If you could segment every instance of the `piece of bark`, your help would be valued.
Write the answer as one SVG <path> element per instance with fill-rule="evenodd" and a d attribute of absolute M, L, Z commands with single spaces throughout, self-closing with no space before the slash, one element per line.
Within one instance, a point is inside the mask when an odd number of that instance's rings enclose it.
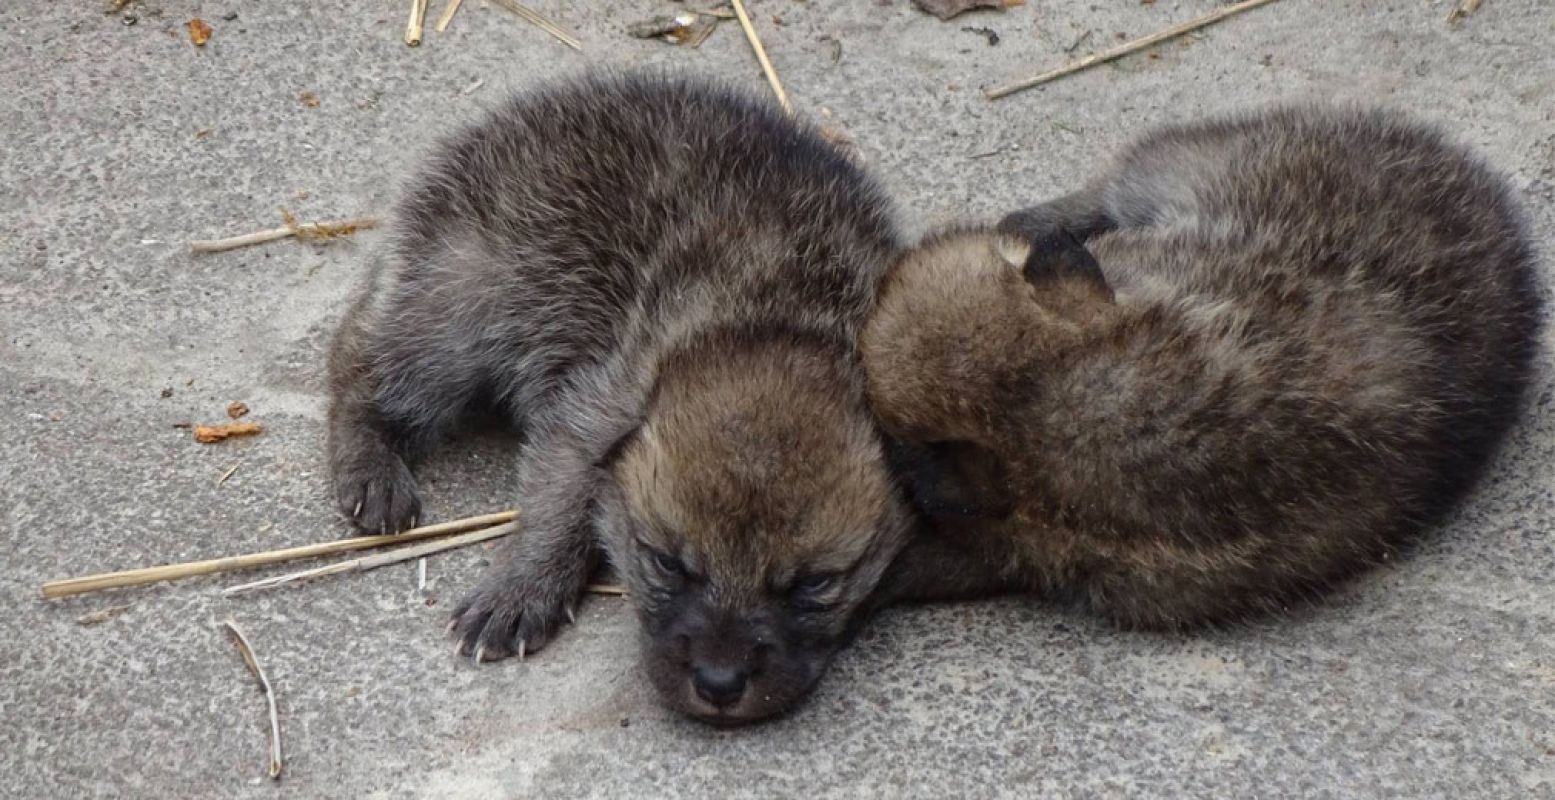
<path fill-rule="evenodd" d="M 220 425 L 210 426 L 196 425 L 193 430 L 193 435 L 196 441 L 202 443 L 214 443 L 233 437 L 249 436 L 256 435 L 262 432 L 262 426 L 257 423 L 247 422 L 238 422 Z"/>

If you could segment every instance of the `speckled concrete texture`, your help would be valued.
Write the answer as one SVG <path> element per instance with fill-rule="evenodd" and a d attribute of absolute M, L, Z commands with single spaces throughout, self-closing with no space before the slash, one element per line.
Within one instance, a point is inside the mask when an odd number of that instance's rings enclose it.
<path fill-rule="evenodd" d="M 468 0 L 449 30 L 413 50 L 399 42 L 408 0 L 243 3 L 137 0 L 122 14 L 102 14 L 103 1 L 16 0 L 0 9 L 0 463 L 0 786 L 3 797 L 1004 797 L 1555 798 L 1555 384 L 1546 351 L 1530 412 L 1479 493 L 1416 551 L 1306 612 L 1191 638 L 1127 634 L 1027 598 L 890 612 L 875 622 L 798 714 L 760 727 L 721 732 L 660 710 L 635 669 L 635 624 L 621 599 L 590 599 L 578 623 L 536 659 L 477 668 L 455 658 L 440 629 L 450 602 L 479 575 L 480 548 L 432 559 L 429 606 L 409 564 L 227 601 L 217 590 L 264 572 L 44 602 L 38 588 L 46 579 L 324 540 L 343 534 L 323 491 L 321 365 L 325 340 L 376 239 L 374 233 L 323 246 L 292 241 L 196 258 L 184 241 L 278 225 L 281 206 L 308 220 L 382 211 L 427 143 L 516 88 L 593 65 L 669 65 L 765 88 L 737 26 L 726 23 L 698 50 L 627 38 L 626 23 L 683 6 L 667 0 L 578 3 L 532 0 L 583 39 L 577 54 L 495 7 Z M 910 230 L 995 214 L 1073 188 L 1098 159 L 1147 125 L 1275 100 L 1318 97 L 1388 103 L 1445 123 L 1513 177 L 1547 255 L 1555 255 L 1555 8 L 1546 0 L 1493 0 L 1458 27 L 1445 24 L 1446 0 L 1275 3 L 1151 52 L 994 103 L 977 91 L 1212 9 L 1214 0 L 1041 1 L 939 23 L 902 0 L 748 0 L 797 108 L 846 130 L 899 201 Z M 431 517 L 444 518 L 505 508 L 513 442 L 486 438 L 449 449 L 422 472 Z M 217 623 L 230 615 L 245 625 L 278 690 L 288 756 L 284 780 L 265 779 L 263 700 Z M 203 447 L 172 423 L 220 421 L 227 401 L 245 400 L 265 435 Z M 204 49 L 192 48 L 183 24 L 198 15 L 215 29 Z M 87 627 L 80 615 L 122 604 L 122 616 Z"/>

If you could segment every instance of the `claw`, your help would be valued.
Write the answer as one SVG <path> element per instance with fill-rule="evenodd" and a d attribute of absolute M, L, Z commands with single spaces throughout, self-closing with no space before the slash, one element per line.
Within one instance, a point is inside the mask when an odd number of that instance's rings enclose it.
<path fill-rule="evenodd" d="M 452 634 L 455 630 L 458 624 L 458 618 L 451 618 L 445 628 L 445 634 Z"/>
<path fill-rule="evenodd" d="M 569 624 L 576 624 L 575 612 L 572 607 L 565 607 L 565 611 Z"/>
<path fill-rule="evenodd" d="M 526 644 L 525 640 L 520 639 L 518 643 L 517 653 L 517 657 L 520 662 L 525 661 L 526 649 Z"/>
<path fill-rule="evenodd" d="M 485 649 L 484 645 L 478 646 L 474 654 L 474 663 L 478 665 L 482 663 Z"/>
<path fill-rule="evenodd" d="M 352 518 L 358 518 L 360 514 L 363 504 L 363 502 L 359 500 L 356 504 L 354 509 L 352 513 Z"/>

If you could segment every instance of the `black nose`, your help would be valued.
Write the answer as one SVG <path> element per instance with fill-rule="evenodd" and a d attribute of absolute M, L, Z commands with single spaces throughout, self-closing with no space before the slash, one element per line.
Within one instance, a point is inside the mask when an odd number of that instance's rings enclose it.
<path fill-rule="evenodd" d="M 738 701 L 744 693 L 747 681 L 747 673 L 741 670 L 713 667 L 697 667 L 693 673 L 693 684 L 698 697 L 716 707 L 721 708 L 732 705 Z"/>

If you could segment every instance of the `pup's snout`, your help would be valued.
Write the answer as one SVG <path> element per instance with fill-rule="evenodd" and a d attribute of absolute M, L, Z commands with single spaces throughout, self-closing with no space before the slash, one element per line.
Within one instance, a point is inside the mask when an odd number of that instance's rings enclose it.
<path fill-rule="evenodd" d="M 711 666 L 698 666 L 693 671 L 692 682 L 697 695 L 704 701 L 717 708 L 725 708 L 735 704 L 744 696 L 750 672 L 742 668 L 734 668 Z"/>

